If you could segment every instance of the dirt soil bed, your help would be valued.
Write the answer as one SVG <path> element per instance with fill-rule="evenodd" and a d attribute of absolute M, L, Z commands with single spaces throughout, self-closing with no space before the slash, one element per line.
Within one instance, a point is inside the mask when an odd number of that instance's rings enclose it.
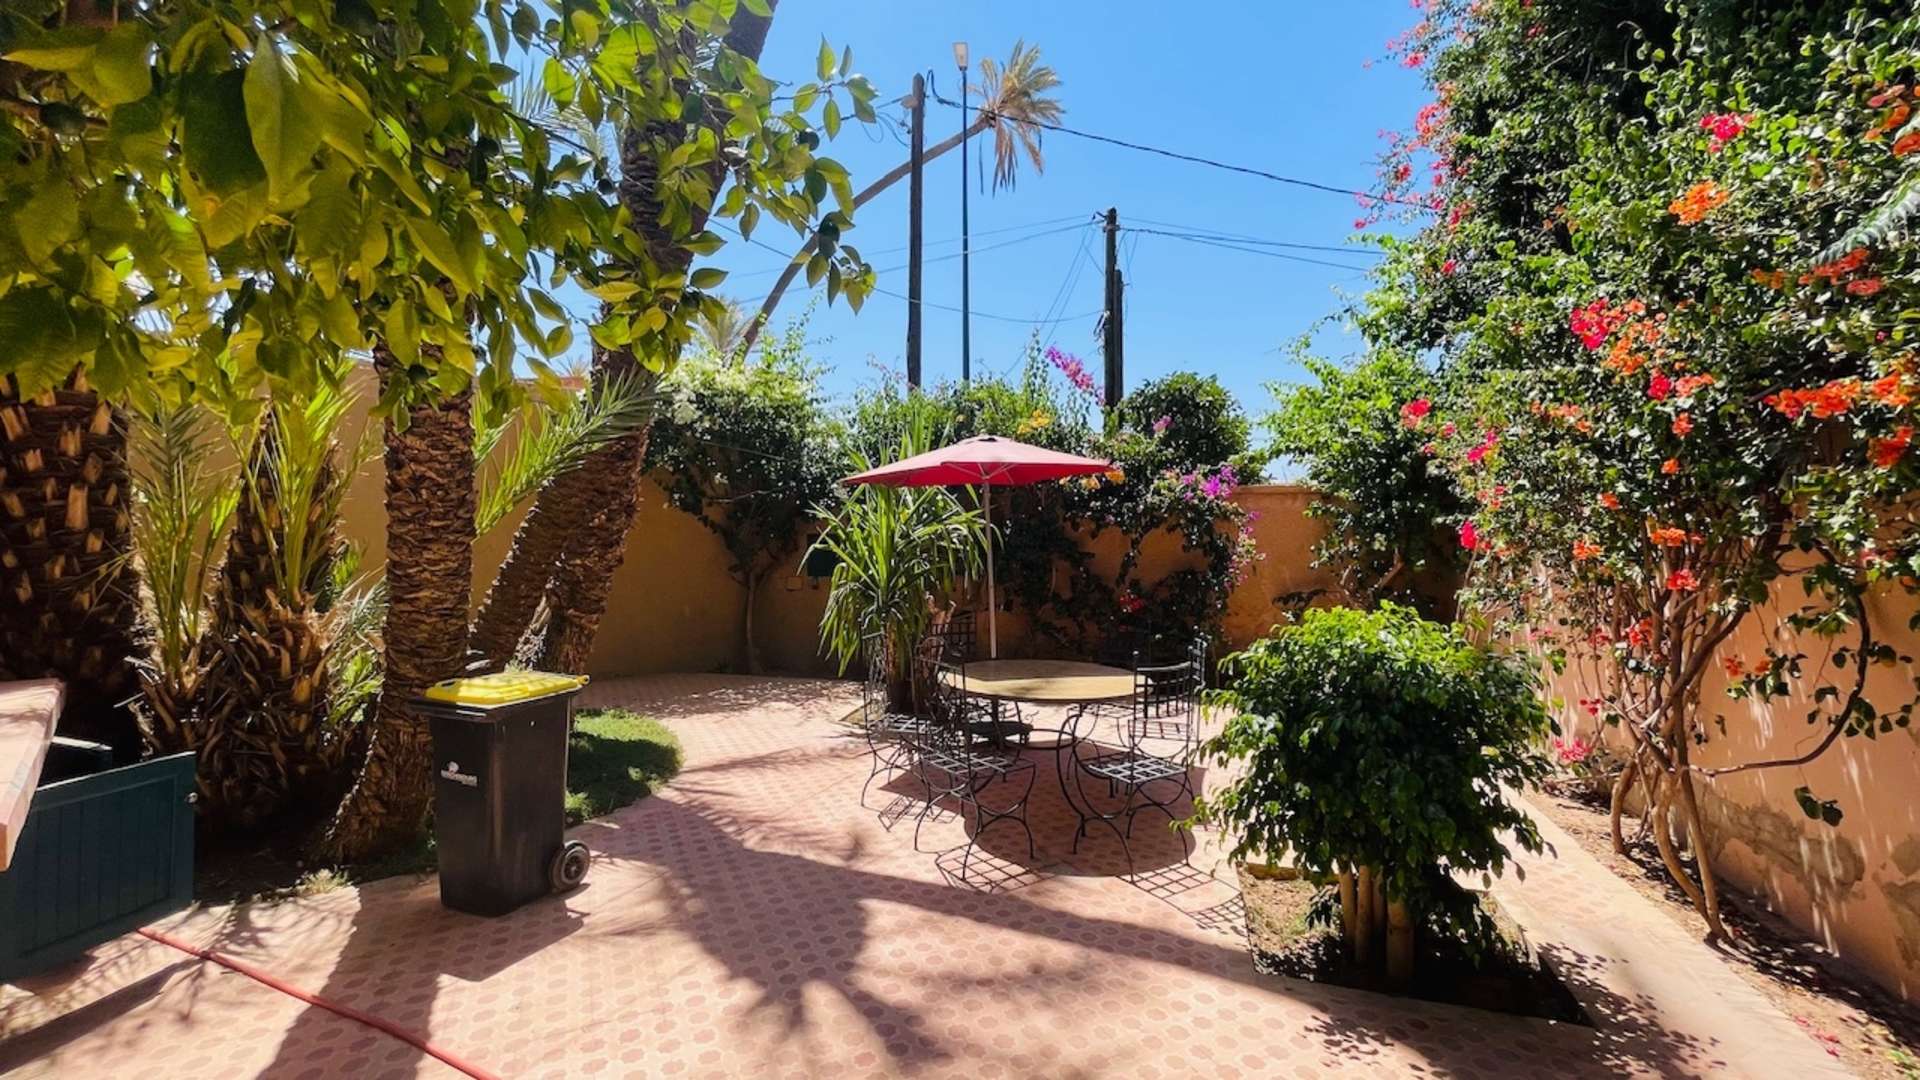
<path fill-rule="evenodd" d="M 1426 1000 L 1584 1024 L 1592 1023 L 1570 992 L 1527 951 L 1515 925 L 1495 910 L 1494 915 L 1507 945 L 1477 967 L 1455 943 L 1423 941 L 1415 962 L 1415 981 L 1405 994 Z M 1384 990 L 1372 971 L 1357 970 L 1346 961 L 1339 932 L 1307 926 L 1306 916 L 1316 890 L 1312 884 L 1292 877 L 1279 877 L 1241 867 L 1239 873 L 1256 969 L 1264 973 L 1379 992 Z"/>
<path fill-rule="evenodd" d="M 1733 894 L 1723 883 L 1721 898 L 1723 920 L 1737 941 L 1721 950 L 1733 967 L 1851 1072 L 1868 1080 L 1920 1080 L 1920 1010 L 1901 1002 L 1864 975 L 1763 907 Z M 1597 859 L 1692 933 L 1705 937 L 1705 924 L 1667 875 L 1651 840 L 1633 847 L 1624 858 L 1613 851 L 1606 805 L 1583 794 L 1534 792 L 1531 801 Z"/>

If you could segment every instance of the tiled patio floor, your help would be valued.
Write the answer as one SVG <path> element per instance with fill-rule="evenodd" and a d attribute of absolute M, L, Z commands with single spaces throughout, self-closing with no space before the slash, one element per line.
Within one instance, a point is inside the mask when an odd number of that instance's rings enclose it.
<path fill-rule="evenodd" d="M 682 737 L 687 768 L 662 794 L 575 831 L 595 852 L 585 887 L 492 921 L 440 909 L 434 880 L 395 879 L 288 903 L 203 909 L 166 922 L 164 929 L 273 972 L 296 985 L 399 1023 L 499 1076 L 1450 1076 L 1721 1075 L 1818 1077 L 1832 1068 L 1826 1056 L 1699 945 L 1567 841 L 1558 864 L 1530 859 L 1528 881 L 1500 885 L 1532 936 L 1569 968 L 1578 991 L 1603 1014 L 1595 1030 L 1255 976 L 1241 938 L 1235 891 L 1177 862 L 1179 848 L 1159 829 L 1143 838 L 1140 879 L 1115 879 L 1117 845 L 1101 837 L 1069 859 L 1072 826 L 1044 762 L 1033 823 L 1043 851 L 1031 861 L 1015 828 L 999 826 L 958 881 L 959 821 L 930 822 L 915 852 L 904 783 L 858 804 L 865 750 L 836 722 L 858 699 L 852 685 L 703 676 L 606 681 L 588 689 L 590 704 L 623 704 L 663 717 Z M 455 1074 L 411 1046 L 135 936 L 97 950 L 91 962 L 0 991 L 0 1070 L 28 1076 L 359 1077 Z"/>

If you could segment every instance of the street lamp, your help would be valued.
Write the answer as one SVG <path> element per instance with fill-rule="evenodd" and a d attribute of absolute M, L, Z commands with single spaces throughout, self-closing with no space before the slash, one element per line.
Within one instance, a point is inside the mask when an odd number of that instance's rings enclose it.
<path fill-rule="evenodd" d="M 969 46 L 963 41 L 953 43 L 954 59 L 959 70 L 962 96 L 962 253 L 962 383 L 970 381 L 970 240 L 968 206 L 968 159 L 967 146 L 969 125 L 967 72 L 969 65 Z"/>

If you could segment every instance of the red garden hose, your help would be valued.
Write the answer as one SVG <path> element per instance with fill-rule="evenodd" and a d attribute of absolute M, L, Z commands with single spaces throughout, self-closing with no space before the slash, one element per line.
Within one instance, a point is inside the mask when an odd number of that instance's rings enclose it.
<path fill-rule="evenodd" d="M 213 951 L 195 946 L 162 932 L 143 928 L 138 933 L 152 940 L 231 970 L 306 1003 L 325 1009 L 378 1030 L 411 1045 L 456 1070 L 476 1080 L 501 1080 L 496 1074 L 466 1062 L 450 1052 L 387 1020 L 329 1000 L 291 985 L 271 974 Z"/>

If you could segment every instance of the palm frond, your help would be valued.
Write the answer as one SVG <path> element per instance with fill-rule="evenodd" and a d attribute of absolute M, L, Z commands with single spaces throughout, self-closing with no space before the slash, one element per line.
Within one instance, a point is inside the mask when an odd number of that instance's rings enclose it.
<path fill-rule="evenodd" d="M 148 621 L 153 631 L 154 660 L 161 678 L 180 686 L 182 680 L 191 681 L 194 654 L 207 623 L 207 585 L 223 537 L 239 502 L 231 466 L 216 465 L 220 436 L 206 411 L 197 406 L 162 406 L 134 411 L 131 429 L 137 452 L 132 453 L 131 490 L 135 512 L 131 515 L 133 548 L 142 563 Z"/>
<path fill-rule="evenodd" d="M 1913 224 L 1920 219 L 1920 170 L 1914 170 L 1894 189 L 1891 195 L 1837 241 L 1822 251 L 1819 256 L 1820 261 L 1828 263 L 1859 247 L 1881 247 L 1906 235 Z"/>
<path fill-rule="evenodd" d="M 1004 67 L 990 58 L 981 59 L 979 84 L 972 89 L 981 96 L 983 114 L 990 117 L 994 135 L 994 189 L 1015 187 L 1021 156 L 1025 156 L 1037 173 L 1044 173 L 1041 124 L 1057 124 L 1066 111 L 1052 94 L 1062 83 L 1056 71 L 1041 62 L 1038 46 L 1028 47 L 1023 40 L 1017 41 Z"/>
<path fill-rule="evenodd" d="M 475 520 L 476 536 L 488 532 L 551 478 L 572 469 L 590 455 L 618 439 L 641 430 L 650 420 L 659 397 L 655 376 L 645 373 L 599 383 L 556 406 L 536 401 L 522 411 L 517 422 L 518 433 L 509 452 L 496 466 L 487 468 L 481 482 Z"/>

